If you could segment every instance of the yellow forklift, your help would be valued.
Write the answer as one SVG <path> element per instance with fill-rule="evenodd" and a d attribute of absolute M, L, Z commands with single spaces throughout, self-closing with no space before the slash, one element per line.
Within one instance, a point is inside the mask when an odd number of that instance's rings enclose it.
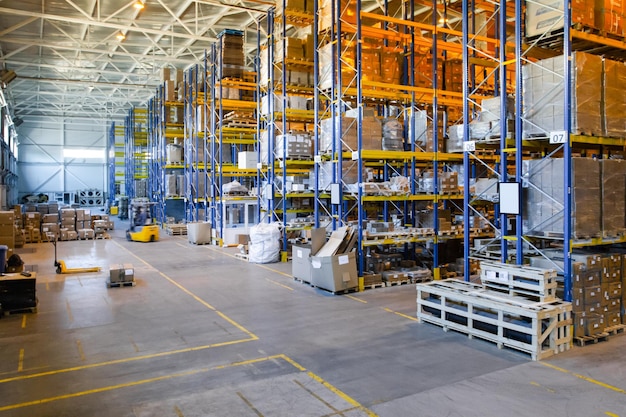
<path fill-rule="evenodd" d="M 151 206 L 156 204 L 145 199 L 132 199 L 129 205 L 129 211 L 130 227 L 126 232 L 127 241 L 144 242 L 154 242 L 159 240 L 159 229 L 157 225 L 152 223 L 151 210 Z"/>

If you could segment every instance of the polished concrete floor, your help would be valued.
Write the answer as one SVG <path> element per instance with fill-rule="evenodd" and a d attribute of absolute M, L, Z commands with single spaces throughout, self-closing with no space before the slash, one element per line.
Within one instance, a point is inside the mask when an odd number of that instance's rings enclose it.
<path fill-rule="evenodd" d="M 391 417 L 414 416 L 626 416 L 626 336 L 613 336 L 609 341 L 571 350 L 540 362 L 532 362 L 527 355 L 455 333 L 415 321 L 415 286 L 405 285 L 336 297 L 292 280 L 289 264 L 253 265 L 234 257 L 234 249 L 189 245 L 184 237 L 162 236 L 162 241 L 149 244 L 127 242 L 119 227 L 111 240 L 59 242 L 59 257 L 71 267 L 100 265 L 104 272 L 62 276 L 54 274 L 52 244 L 27 245 L 21 252 L 22 259 L 38 271 L 37 287 L 39 303 L 37 314 L 15 314 L 0 318 L 0 416 L 230 416 L 341 417 L 372 416 Z M 137 280 L 136 287 L 106 288 L 109 264 L 133 263 Z"/>

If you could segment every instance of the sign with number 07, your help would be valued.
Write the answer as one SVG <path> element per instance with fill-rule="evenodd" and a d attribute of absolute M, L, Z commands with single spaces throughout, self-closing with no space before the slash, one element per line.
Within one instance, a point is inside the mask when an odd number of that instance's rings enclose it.
<path fill-rule="evenodd" d="M 561 144 L 566 143 L 567 137 L 567 132 L 565 131 L 551 131 L 549 137 L 549 143 L 552 144 Z"/>

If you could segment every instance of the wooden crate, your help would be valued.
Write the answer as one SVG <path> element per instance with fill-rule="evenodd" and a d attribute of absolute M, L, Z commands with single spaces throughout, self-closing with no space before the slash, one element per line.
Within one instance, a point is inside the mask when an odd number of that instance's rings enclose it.
<path fill-rule="evenodd" d="M 481 261 L 480 266 L 481 271 L 480 276 L 482 284 L 487 288 L 512 295 L 516 295 L 523 296 L 538 301 L 552 301 L 556 299 L 557 281 L 557 274 L 556 270 L 519 265 L 513 265 L 494 262 Z"/>
<path fill-rule="evenodd" d="M 496 343 L 499 348 L 504 346 L 530 354 L 532 360 L 539 360 L 570 349 L 572 341 L 571 327 L 572 323 L 571 303 L 558 300 L 550 302 L 536 302 L 520 297 L 504 294 L 486 289 L 479 285 L 451 279 L 426 283 L 416 284 L 417 292 L 417 321 L 432 323 L 442 327 L 444 331 L 455 330 L 466 334 L 470 337 L 478 337 Z"/>

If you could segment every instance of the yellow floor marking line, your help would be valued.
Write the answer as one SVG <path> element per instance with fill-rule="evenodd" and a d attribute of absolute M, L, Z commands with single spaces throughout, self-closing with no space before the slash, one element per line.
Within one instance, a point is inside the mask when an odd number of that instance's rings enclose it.
<path fill-rule="evenodd" d="M 353 300 L 363 303 L 368 303 L 368 302 L 359 298 L 349 295 L 345 294 L 347 295 L 343 295 L 346 297 Z"/>
<path fill-rule="evenodd" d="M 378 415 L 371 411 L 349 396 L 322 378 L 312 372 L 308 371 L 304 367 L 287 356 L 283 354 L 279 355 L 276 355 L 275 358 L 279 358 L 284 360 L 289 363 L 297 369 L 303 372 L 306 372 L 308 376 L 317 382 L 321 384 L 332 392 L 354 407 L 360 410 L 365 412 L 369 417 L 379 417 Z"/>
<path fill-rule="evenodd" d="M 415 317 L 410 316 L 399 312 L 397 312 L 388 308 L 382 308 L 383 310 L 397 315 L 404 318 L 414 321 L 418 321 L 419 320 Z"/>
<path fill-rule="evenodd" d="M 21 348 L 19 352 L 18 365 L 18 372 L 22 372 L 23 368 L 24 354 L 24 348 Z"/>
<path fill-rule="evenodd" d="M 253 364 L 273 360 L 282 360 L 288 363 L 298 370 L 307 374 L 310 378 L 324 386 L 327 389 L 354 407 L 364 412 L 370 417 L 379 417 L 379 416 L 359 403 L 355 400 L 320 377 L 312 372 L 308 371 L 302 366 L 284 354 L 270 356 L 229 363 L 209 368 L 202 368 L 135 381 L 72 393 L 4 406 L 0 406 L 0 412 L 10 410 L 32 406 L 45 404 L 56 401 L 73 398 L 147 384 L 156 382 L 195 375 L 212 371 Z"/>
<path fill-rule="evenodd" d="M 174 411 L 178 417 L 184 417 L 184 415 L 181 410 L 180 410 L 178 406 L 174 406 Z"/>
<path fill-rule="evenodd" d="M 236 392 L 236 393 L 245 404 L 259 417 L 264 417 L 262 413 L 257 409 L 253 406 L 253 405 L 240 391 Z"/>
<path fill-rule="evenodd" d="M 610 417 L 619 417 L 619 415 L 609 412 L 605 412 L 606 415 Z"/>
<path fill-rule="evenodd" d="M 22 319 L 21 328 L 25 328 L 26 326 L 26 324 L 27 316 L 24 314 Z"/>
<path fill-rule="evenodd" d="M 329 414 L 326 414 L 319 417 L 327 417 L 340 416 L 345 417 L 345 413 L 348 413 L 352 411 L 358 410 L 358 408 L 357 407 L 353 407 L 346 409 L 337 411 Z"/>
<path fill-rule="evenodd" d="M 46 291 L 49 291 L 50 290 L 49 281 L 48 277 L 46 277 L 45 280 Z"/>
<path fill-rule="evenodd" d="M 86 360 L 84 352 L 82 345 L 82 343 L 80 340 L 76 340 L 77 349 L 80 357 L 83 362 Z"/>
<path fill-rule="evenodd" d="M 300 382 L 296 380 L 292 381 L 300 387 L 309 394 L 326 406 L 331 409 L 334 413 L 338 413 L 340 411 L 311 390 L 309 389 Z"/>
<path fill-rule="evenodd" d="M 556 390 L 546 387 L 545 387 L 538 383 L 533 381 L 531 381 L 530 384 L 537 387 L 545 390 L 551 393 L 556 393 Z"/>
<path fill-rule="evenodd" d="M 74 320 L 73 316 L 69 302 L 70 301 L 66 299 L 66 308 L 68 316 L 70 322 L 73 322 Z"/>
<path fill-rule="evenodd" d="M 60 374 L 101 367 L 138 361 L 185 353 L 205 350 L 213 348 L 228 346 L 241 343 L 257 340 L 252 338 L 243 339 L 201 346 L 193 347 L 171 351 L 162 352 L 134 357 L 126 358 L 91 364 L 83 365 L 51 371 L 47 371 L 34 374 L 0 379 L 0 384 L 29 379 Z"/>
<path fill-rule="evenodd" d="M 548 363 L 542 362 L 538 362 L 545 366 L 563 373 L 569 374 L 583 380 L 602 387 L 622 394 L 626 394 L 626 390 L 613 386 L 591 378 L 573 372 Z"/>
<path fill-rule="evenodd" d="M 160 275 L 171 283 L 203 305 L 209 309 L 217 313 L 221 317 L 229 323 L 241 331 L 250 336 L 251 340 L 258 340 L 258 336 L 257 336 L 247 329 L 227 316 L 183 286 L 141 258 L 134 253 L 130 252 L 133 256 L 145 264 L 149 267 L 159 272 Z M 112 242 L 117 245 L 123 249 L 126 249 L 118 243 L 114 241 Z"/>
<path fill-rule="evenodd" d="M 266 280 L 276 285 L 280 286 L 289 290 L 294 291 L 294 288 L 288 286 L 273 280 L 266 278 Z"/>
<path fill-rule="evenodd" d="M 291 274 L 280 271 L 263 265 L 257 264 L 253 264 L 259 267 L 270 271 L 287 277 L 292 278 L 294 277 Z"/>

